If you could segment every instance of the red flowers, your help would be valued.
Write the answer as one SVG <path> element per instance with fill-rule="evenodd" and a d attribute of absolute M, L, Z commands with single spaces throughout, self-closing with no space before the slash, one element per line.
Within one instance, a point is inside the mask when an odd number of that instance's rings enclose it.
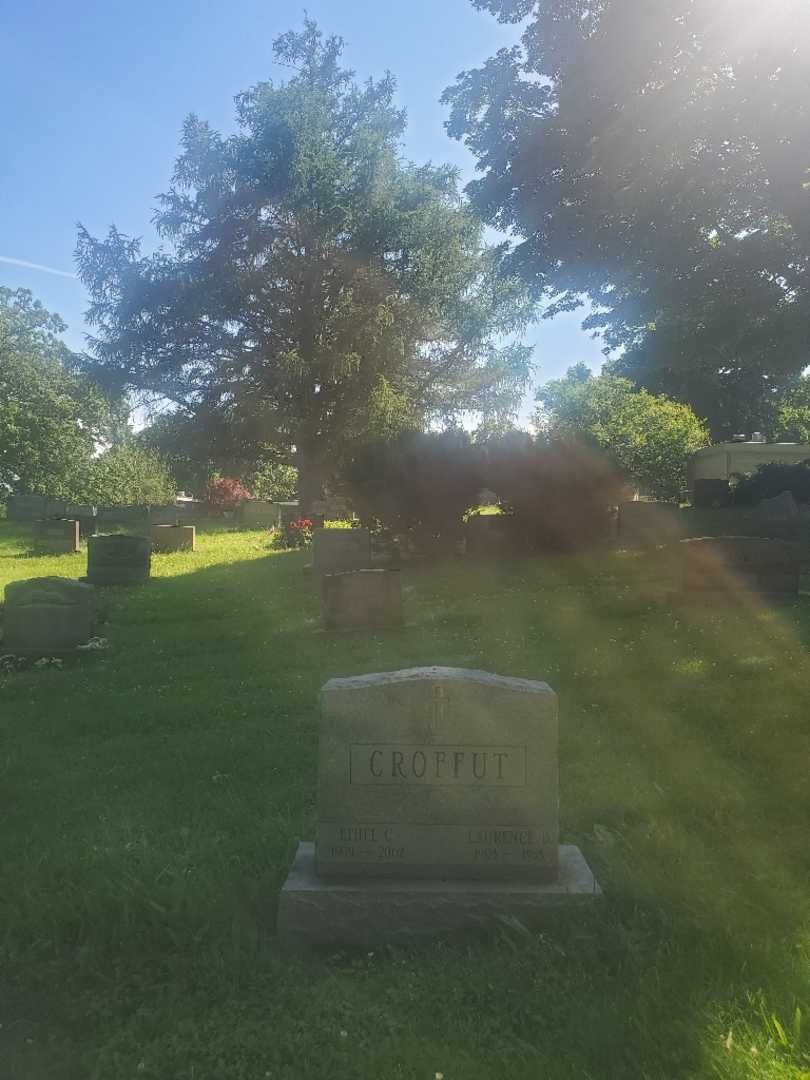
<path fill-rule="evenodd" d="M 211 505 L 224 509 L 234 508 L 241 502 L 250 498 L 250 493 L 238 479 L 223 477 L 213 477 L 208 483 L 206 490 L 206 499 Z"/>

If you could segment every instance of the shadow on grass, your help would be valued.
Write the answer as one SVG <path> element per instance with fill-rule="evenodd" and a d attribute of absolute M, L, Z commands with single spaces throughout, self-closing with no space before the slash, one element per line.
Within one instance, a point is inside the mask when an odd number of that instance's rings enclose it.
<path fill-rule="evenodd" d="M 721 1042 L 730 1023 L 757 1039 L 758 1014 L 749 995 L 762 994 L 780 1016 L 810 996 L 804 948 L 810 873 L 807 691 L 807 607 L 802 601 L 773 610 L 747 594 L 723 608 L 673 607 L 638 560 L 615 557 L 440 565 L 404 573 L 405 629 L 348 636 L 320 632 L 317 577 L 303 573 L 303 554 L 281 554 L 220 564 L 172 577 L 155 576 L 145 587 L 103 590 L 111 652 L 93 665 L 13 676 L 1 691 L 6 745 L 3 916 L 6 972 L 34 1037 L 14 1050 L 23 1078 L 27 1049 L 51 1031 L 67 1075 L 240 1077 L 249 1075 L 367 1077 L 415 1075 L 602 1077 L 748 1075 Z M 540 934 L 508 930 L 486 938 L 304 963 L 279 956 L 272 934 L 275 899 L 297 840 L 314 836 L 318 689 L 330 677 L 428 664 L 470 667 L 548 681 L 561 697 L 562 840 L 580 844 L 607 894 L 597 910 L 557 915 Z"/>

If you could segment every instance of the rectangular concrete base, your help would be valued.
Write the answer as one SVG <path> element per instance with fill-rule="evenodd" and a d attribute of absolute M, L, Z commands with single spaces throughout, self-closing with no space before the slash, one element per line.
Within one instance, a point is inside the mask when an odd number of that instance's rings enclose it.
<path fill-rule="evenodd" d="M 495 926 L 512 917 L 529 927 L 539 924 L 547 910 L 595 900 L 602 893 L 579 848 L 571 845 L 559 846 L 560 872 L 556 881 L 550 883 L 510 880 L 479 880 L 355 879 L 335 881 L 321 879 L 315 873 L 315 845 L 311 842 L 301 842 L 280 896 L 277 927 L 280 944 L 291 949 L 361 947 L 384 943 L 404 943 L 418 938 Z"/>

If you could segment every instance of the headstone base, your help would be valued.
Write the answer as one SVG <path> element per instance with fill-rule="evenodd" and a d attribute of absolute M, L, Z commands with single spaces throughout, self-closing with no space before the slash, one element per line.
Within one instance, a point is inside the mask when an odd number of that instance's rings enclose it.
<path fill-rule="evenodd" d="M 301 842 L 280 896 L 277 929 L 281 945 L 290 949 L 361 947 L 384 943 L 411 942 L 415 939 L 494 926 L 513 917 L 528 927 L 541 923 L 548 910 L 591 901 L 601 896 L 601 889 L 578 847 L 564 844 L 559 847 L 560 872 L 556 881 L 549 883 L 509 880 L 342 879 L 338 881 L 320 879 L 315 872 L 315 845 L 311 842 Z"/>

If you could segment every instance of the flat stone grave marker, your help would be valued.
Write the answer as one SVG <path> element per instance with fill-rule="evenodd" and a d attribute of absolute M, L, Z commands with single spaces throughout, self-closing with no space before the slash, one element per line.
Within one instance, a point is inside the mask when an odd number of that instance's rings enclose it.
<path fill-rule="evenodd" d="M 399 572 L 382 569 L 364 569 L 324 575 L 321 580 L 321 611 L 324 628 L 332 630 L 373 629 L 395 628 L 402 625 L 401 577 Z"/>
<path fill-rule="evenodd" d="M 313 531 L 313 567 L 317 574 L 331 574 L 368 568 L 371 562 L 370 534 L 366 528 L 318 528 Z"/>
<path fill-rule="evenodd" d="M 693 597 L 731 595 L 745 589 L 773 596 L 798 594 L 799 589 L 802 552 L 800 546 L 783 540 L 744 536 L 693 538 L 682 540 L 678 546 L 682 559 L 682 583 L 684 595 Z"/>
<path fill-rule="evenodd" d="M 69 653 L 90 640 L 94 633 L 96 617 L 95 593 L 91 586 L 70 579 L 53 576 L 29 579 L 8 584 L 5 589 L 4 626 L 3 651 L 21 655 L 52 655 Z"/>
<path fill-rule="evenodd" d="M 196 528 L 192 525 L 153 525 L 151 529 L 151 537 L 154 550 L 161 552 L 196 551 Z"/>
<path fill-rule="evenodd" d="M 329 680 L 322 689 L 317 809 L 317 843 L 301 843 L 280 899 L 278 933 L 292 945 L 362 944 L 480 926 L 510 915 L 533 922 L 547 907 L 598 895 L 598 887 L 578 848 L 559 844 L 558 797 L 558 719 L 556 694 L 546 683 L 471 670 L 431 667 Z"/>
<path fill-rule="evenodd" d="M 147 537 L 123 534 L 93 536 L 88 539 L 87 581 L 92 584 L 103 585 L 137 584 L 149 579 L 151 568 L 151 539 Z"/>
<path fill-rule="evenodd" d="M 52 519 L 35 523 L 33 533 L 33 543 L 38 550 L 50 553 L 76 553 L 80 551 L 80 524 L 78 520 L 58 519 Z"/>

